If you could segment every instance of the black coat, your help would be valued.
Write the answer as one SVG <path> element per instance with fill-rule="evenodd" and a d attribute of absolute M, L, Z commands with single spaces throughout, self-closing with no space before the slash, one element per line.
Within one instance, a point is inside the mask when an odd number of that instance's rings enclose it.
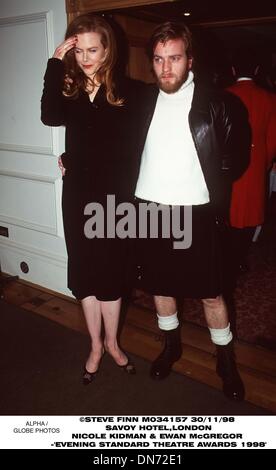
<path fill-rule="evenodd" d="M 52 126 L 66 126 L 66 151 L 62 158 L 66 171 L 63 182 L 62 206 L 65 237 L 68 255 L 68 286 L 79 300 L 94 294 L 99 300 L 115 300 L 123 294 L 126 282 L 128 254 L 128 242 L 116 236 L 112 238 L 90 238 L 85 236 L 84 228 L 88 218 L 83 209 L 90 203 L 100 202 L 104 208 L 107 195 L 115 195 L 117 203 L 128 200 L 133 197 L 138 169 L 138 159 L 136 139 L 137 134 L 136 111 L 136 99 L 139 103 L 139 92 L 140 84 L 131 80 L 121 81 L 118 93 L 125 101 L 123 106 L 113 106 L 107 102 L 104 86 L 100 87 L 92 104 L 87 93 L 81 92 L 75 100 L 63 96 L 64 65 L 59 59 L 49 59 L 47 68 L 41 105 L 41 119 L 44 124 Z"/>
<path fill-rule="evenodd" d="M 44 124 L 51 126 L 59 126 L 63 125 L 66 127 L 65 152 L 62 159 L 67 172 L 81 177 L 88 175 L 90 188 L 94 197 L 101 197 L 107 194 L 115 194 L 120 199 L 128 199 L 133 195 L 136 180 L 138 160 L 135 142 L 137 133 L 136 112 L 136 104 L 139 100 L 139 90 L 141 86 L 140 82 L 128 80 L 121 81 L 118 87 L 119 96 L 124 98 L 124 106 L 114 106 L 107 103 L 104 86 L 101 86 L 92 104 L 87 93 L 81 91 L 77 99 L 73 99 L 63 96 L 62 92 L 64 76 L 64 64 L 58 59 L 53 58 L 48 61 L 41 104 L 41 119 Z"/>
<path fill-rule="evenodd" d="M 228 211 L 231 194 L 231 187 L 233 180 L 237 179 L 245 170 L 249 163 L 251 135 L 247 111 L 240 100 L 229 93 L 213 90 L 205 89 L 195 83 L 195 88 L 189 118 L 190 129 L 210 196 L 210 202 L 216 214 L 221 215 Z M 142 125 L 140 130 L 139 149 L 138 154 L 142 154 L 150 124 L 154 113 L 159 91 L 155 85 L 149 85 L 144 93 L 144 97 L 140 109 L 140 121 Z"/>

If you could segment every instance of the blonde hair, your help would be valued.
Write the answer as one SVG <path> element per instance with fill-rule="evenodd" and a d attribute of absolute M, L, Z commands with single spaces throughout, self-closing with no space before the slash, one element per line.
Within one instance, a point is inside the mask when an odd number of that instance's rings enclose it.
<path fill-rule="evenodd" d="M 77 63 L 73 49 L 67 52 L 63 60 L 65 66 L 64 95 L 70 98 L 77 98 L 81 89 L 86 91 L 89 85 L 95 86 L 95 82 L 103 84 L 106 90 L 106 100 L 113 106 L 121 106 L 124 100 L 116 96 L 116 90 L 114 78 L 114 70 L 117 60 L 117 50 L 115 37 L 112 29 L 105 19 L 99 16 L 92 14 L 86 14 L 77 17 L 68 25 L 65 37 L 67 39 L 72 36 L 88 32 L 95 32 L 99 34 L 101 38 L 101 42 L 103 46 L 107 51 L 105 59 L 95 74 L 94 80 L 86 76 Z"/>

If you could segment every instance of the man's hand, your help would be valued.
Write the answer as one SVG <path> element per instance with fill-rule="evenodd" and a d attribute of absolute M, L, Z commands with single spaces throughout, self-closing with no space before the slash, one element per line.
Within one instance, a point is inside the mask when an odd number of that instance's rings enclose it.
<path fill-rule="evenodd" d="M 62 177 L 65 175 L 66 170 L 64 166 L 63 165 L 61 157 L 59 157 L 58 160 L 58 165 L 61 171 Z"/>

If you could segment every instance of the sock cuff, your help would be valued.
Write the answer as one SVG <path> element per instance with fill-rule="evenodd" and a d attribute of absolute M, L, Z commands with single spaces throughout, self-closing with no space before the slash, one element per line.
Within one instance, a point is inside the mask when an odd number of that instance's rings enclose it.
<path fill-rule="evenodd" d="M 176 329 L 179 325 L 179 319 L 178 321 L 177 311 L 175 314 L 168 316 L 161 316 L 157 314 L 158 321 L 158 325 L 161 330 L 165 330 L 167 331 Z"/>
<path fill-rule="evenodd" d="M 209 328 L 210 333 L 212 342 L 217 345 L 225 346 L 230 343 L 233 338 L 232 331 L 231 333 L 230 326 L 230 322 L 226 328 L 219 329 L 215 329 Z"/>

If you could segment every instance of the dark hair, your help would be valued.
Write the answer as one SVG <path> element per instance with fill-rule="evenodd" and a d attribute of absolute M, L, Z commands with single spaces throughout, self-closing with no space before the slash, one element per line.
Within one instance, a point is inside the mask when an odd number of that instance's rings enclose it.
<path fill-rule="evenodd" d="M 107 101 L 113 105 L 122 105 L 123 100 L 115 96 L 114 69 L 117 59 L 117 50 L 115 37 L 112 28 L 104 18 L 93 14 L 85 14 L 77 17 L 69 24 L 65 35 L 65 39 L 75 35 L 90 32 L 95 32 L 100 34 L 103 47 L 108 50 L 104 61 L 95 74 L 95 80 L 100 83 L 105 85 Z M 66 77 L 64 87 L 64 94 L 69 97 L 77 97 L 79 93 L 80 89 L 86 90 L 89 82 L 94 86 L 95 84 L 93 80 L 87 77 L 78 65 L 75 58 L 74 49 L 70 49 L 63 59 L 65 65 Z"/>
<path fill-rule="evenodd" d="M 147 46 L 147 53 L 151 61 L 153 59 L 153 55 L 157 44 L 160 42 L 164 44 L 168 41 L 174 39 L 182 39 L 186 47 L 186 51 L 188 58 L 192 58 L 192 37 L 191 33 L 189 29 L 185 24 L 181 23 L 168 21 L 158 26 L 154 30 Z"/>
<path fill-rule="evenodd" d="M 243 48 L 234 52 L 232 59 L 232 64 L 235 70 L 237 76 L 245 76 L 253 78 L 255 74 L 256 67 L 261 63 L 258 56 L 257 51 L 255 51 L 251 48 Z"/>

